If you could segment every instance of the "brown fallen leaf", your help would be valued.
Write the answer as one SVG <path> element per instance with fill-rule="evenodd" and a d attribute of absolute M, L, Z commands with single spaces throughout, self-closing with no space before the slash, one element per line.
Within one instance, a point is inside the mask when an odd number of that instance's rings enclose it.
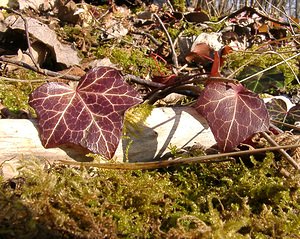
<path fill-rule="evenodd" d="M 38 41 L 39 41 L 46 45 L 50 50 L 53 54 L 55 58 L 57 63 L 69 67 L 75 65 L 79 65 L 80 59 L 77 54 L 77 51 L 69 45 L 60 42 L 57 37 L 57 34 L 46 25 L 39 21 L 33 18 L 27 17 L 28 29 L 29 34 Z M 11 29 L 16 29 L 25 31 L 24 22 L 22 18 L 19 16 L 13 24 L 8 27 Z"/>

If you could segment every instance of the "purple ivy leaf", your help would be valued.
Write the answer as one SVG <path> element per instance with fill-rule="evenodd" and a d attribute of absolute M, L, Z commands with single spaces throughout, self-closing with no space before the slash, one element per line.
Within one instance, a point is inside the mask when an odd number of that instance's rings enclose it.
<path fill-rule="evenodd" d="M 289 123 L 293 123 L 292 124 L 296 122 L 296 121 L 300 121 L 300 105 L 299 103 L 297 104 L 291 108 L 288 112 L 289 119 L 290 119 Z"/>
<path fill-rule="evenodd" d="M 110 159 L 114 154 L 119 142 L 121 136 L 123 123 L 124 114 L 127 109 L 141 102 L 141 98 L 137 92 L 130 86 L 124 82 L 120 73 L 115 69 L 108 67 L 99 67 L 91 70 L 84 76 L 81 79 L 75 90 L 63 83 L 56 83 L 54 82 L 45 84 L 36 89 L 30 96 L 29 103 L 35 110 L 37 114 L 41 141 L 44 147 L 49 148 L 67 144 L 71 144 L 79 145 L 89 150 L 94 153 L 101 154 Z"/>
<path fill-rule="evenodd" d="M 271 119 L 284 122 L 286 123 L 293 124 L 296 122 L 294 121 L 300 121 L 300 105 L 298 104 L 295 105 L 291 107 L 291 103 L 289 99 L 287 98 L 279 99 L 281 98 L 274 98 L 272 99 L 266 103 L 267 108 L 269 112 Z"/>
<path fill-rule="evenodd" d="M 288 111 L 287 109 L 287 105 L 285 101 L 281 99 L 273 98 L 275 99 L 273 99 L 266 103 L 267 108 L 270 115 L 271 119 L 281 121 L 285 121 L 285 119 L 287 115 Z"/>
<path fill-rule="evenodd" d="M 241 83 L 228 83 L 216 81 L 216 82 L 210 81 L 200 95 L 195 105 L 196 111 L 206 118 L 219 147 L 223 151 L 232 151 L 237 146 L 255 133 L 268 130 L 269 126 L 269 117 L 268 112 L 264 103 L 258 96 L 258 95 L 248 90 Z"/>

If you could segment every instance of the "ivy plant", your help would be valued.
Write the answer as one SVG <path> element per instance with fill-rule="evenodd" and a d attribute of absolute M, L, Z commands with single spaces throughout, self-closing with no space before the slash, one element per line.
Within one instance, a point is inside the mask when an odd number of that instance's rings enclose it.
<path fill-rule="evenodd" d="M 103 155 L 107 158 L 112 158 L 116 150 L 121 137 L 124 115 L 127 109 L 143 102 L 142 98 L 136 90 L 125 82 L 120 72 L 114 68 L 106 67 L 98 67 L 89 71 L 79 82 L 78 86 L 74 89 L 64 83 L 47 83 L 36 89 L 30 96 L 29 103 L 36 111 L 38 118 L 38 123 L 42 144 L 46 147 L 55 147 L 64 144 L 78 145 L 94 153 Z M 269 126 L 269 116 L 264 102 L 254 93 L 247 89 L 240 83 L 236 82 L 216 81 L 210 80 L 200 94 L 194 106 L 197 112 L 206 118 L 215 137 L 219 147 L 223 151 L 231 151 L 242 142 L 255 133 L 267 130 Z"/>

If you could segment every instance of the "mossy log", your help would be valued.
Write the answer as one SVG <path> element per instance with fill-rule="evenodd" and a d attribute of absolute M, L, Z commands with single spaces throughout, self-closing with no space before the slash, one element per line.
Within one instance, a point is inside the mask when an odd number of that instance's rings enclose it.
<path fill-rule="evenodd" d="M 203 119 L 192 108 L 184 107 L 179 107 L 171 108 L 163 107 L 161 108 L 155 108 L 147 119 L 144 125 L 121 140 L 114 157 L 119 162 L 127 161 L 130 162 L 141 162 L 152 161 L 163 156 L 170 151 L 170 145 L 174 146 L 179 149 L 183 147 L 199 144 L 205 147 L 211 147 L 215 142 L 213 135 Z M 42 145 L 39 138 L 36 120 L 18 119 L 0 119 L 0 164 L 2 164 L 2 172 L 6 178 L 16 175 L 18 166 L 21 160 L 29 160 L 35 158 L 43 159 L 50 163 L 56 160 L 87 161 L 93 160 L 91 158 L 87 158 L 83 152 L 75 148 L 67 147 L 45 149 Z"/>

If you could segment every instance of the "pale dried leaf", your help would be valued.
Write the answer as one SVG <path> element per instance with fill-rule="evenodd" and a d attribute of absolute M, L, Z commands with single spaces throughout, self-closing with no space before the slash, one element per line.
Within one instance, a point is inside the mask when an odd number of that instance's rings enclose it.
<path fill-rule="evenodd" d="M 65 65 L 67 67 L 74 65 L 78 65 L 81 59 L 77 55 L 77 51 L 73 49 L 70 45 L 60 43 L 55 32 L 56 31 L 51 30 L 48 26 L 35 19 L 27 17 L 28 26 L 28 30 L 29 34 L 37 40 L 45 44 L 54 54 L 57 63 Z M 24 22 L 20 16 L 9 28 L 14 29 L 24 30 Z"/>

